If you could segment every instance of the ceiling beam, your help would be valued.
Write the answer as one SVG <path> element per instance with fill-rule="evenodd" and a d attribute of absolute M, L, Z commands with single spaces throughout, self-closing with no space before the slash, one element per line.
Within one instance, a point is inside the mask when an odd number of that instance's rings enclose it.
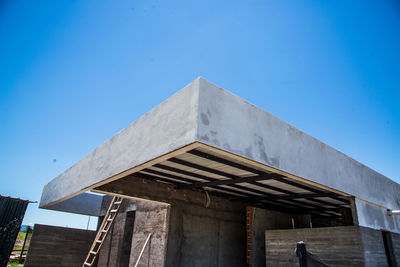
<path fill-rule="evenodd" d="M 215 188 L 219 190 L 229 191 L 229 192 L 253 198 L 256 197 L 260 200 L 279 202 L 283 201 L 282 199 L 277 199 L 273 197 L 277 196 L 266 192 L 236 184 L 224 185 L 230 187 L 228 188 L 220 185 L 208 186 L 207 187 Z M 191 172 L 177 168 L 161 164 L 155 164 L 154 167 L 169 171 L 204 180 L 206 181 L 219 183 L 221 180 L 196 173 Z M 323 207 L 311 203 L 293 199 L 284 199 L 285 202 L 277 204 L 282 204 L 292 206 L 296 208 L 304 208 L 309 207 L 318 209 Z M 187 180 L 189 179 L 180 176 L 172 175 L 167 173 L 150 170 L 155 174 L 164 176 L 179 180 L 181 178 Z M 181 184 L 177 185 L 177 189 L 183 189 L 187 184 Z M 331 204 L 329 205 L 336 208 L 340 205 Z M 285 190 L 284 193 L 291 194 L 292 192 Z M 247 192 L 251 192 L 257 194 L 257 195 L 246 193 Z M 193 181 L 195 185 L 197 182 Z M 148 171 L 146 169 L 142 171 Z M 255 181 L 250 183 L 256 183 Z M 260 184 L 266 186 L 268 185 Z"/>
<path fill-rule="evenodd" d="M 197 170 L 201 170 L 207 172 L 221 176 L 233 179 L 242 179 L 245 177 L 239 177 L 235 175 L 201 165 L 187 161 L 175 158 L 170 158 L 168 161 L 181 165 L 192 168 Z M 286 194 L 291 194 L 292 192 L 287 190 L 281 189 L 281 188 L 263 184 L 256 181 L 251 181 L 251 179 L 247 182 L 263 188 Z M 322 200 L 317 199 L 309 198 L 309 200 L 315 203 L 336 207 L 339 205 L 337 204 Z M 261 176 L 268 178 L 263 180 L 273 179 L 278 179 L 284 177 L 279 174 L 268 173 Z M 333 192 L 331 198 L 336 194 Z M 268 193 L 263 192 L 264 195 Z"/>
<path fill-rule="evenodd" d="M 310 213 L 319 215 L 336 217 L 335 215 L 325 212 L 322 208 L 318 208 L 308 209 L 305 207 L 293 204 L 277 202 L 272 203 L 267 200 L 261 199 L 248 194 L 243 195 L 245 196 L 232 195 L 232 193 L 238 194 L 242 193 L 237 191 L 226 188 L 217 188 L 223 192 L 217 191 L 211 191 L 214 195 L 227 198 L 233 201 L 238 201 L 246 204 L 247 205 L 269 210 L 272 210 L 292 214 L 310 214 Z M 142 171 L 135 174 L 129 175 L 132 177 L 138 177 L 151 180 L 166 182 L 170 183 L 174 185 L 178 185 L 183 184 L 175 181 L 183 177 L 171 176 L 175 180 L 170 180 L 165 178 L 147 174 L 142 172 L 147 172 L 150 170 L 146 169 Z M 155 174 L 159 175 L 165 173 L 155 171 L 154 175 Z M 335 211 L 338 209 L 327 209 L 327 211 Z"/>
<path fill-rule="evenodd" d="M 266 180 L 264 176 L 253 176 L 251 177 L 238 177 L 230 179 L 222 180 L 218 180 L 210 182 L 201 183 L 201 182 L 190 184 L 177 186 L 181 189 L 190 189 L 206 187 L 210 187 L 218 185 L 230 185 L 240 183 L 245 183 L 262 180 Z"/>
<path fill-rule="evenodd" d="M 202 152 L 198 150 L 191 150 L 187 152 L 187 153 L 200 157 L 213 161 L 221 163 L 232 167 L 250 172 L 255 174 L 262 175 L 267 174 L 263 171 L 261 171 L 248 166 L 247 166 L 234 162 L 228 160 L 220 157 L 208 154 L 209 153 Z M 283 178 L 284 176 L 280 175 L 271 178 L 275 180 L 289 185 L 290 185 L 310 191 L 316 193 L 323 193 L 324 191 L 299 183 Z M 336 194 L 336 196 L 332 196 L 334 199 L 347 204 L 349 203 L 349 200 L 342 198 L 340 195 Z"/>

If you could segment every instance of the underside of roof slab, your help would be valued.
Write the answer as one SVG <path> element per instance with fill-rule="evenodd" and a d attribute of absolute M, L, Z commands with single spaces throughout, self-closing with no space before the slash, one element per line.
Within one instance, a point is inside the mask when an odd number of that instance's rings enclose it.
<path fill-rule="evenodd" d="M 294 178 L 289 175 L 284 175 L 264 166 L 236 156 L 225 153 L 199 143 L 196 149 L 180 153 L 175 152 L 173 157 L 137 170 L 123 179 L 134 179 L 143 178 L 173 185 L 176 190 L 205 190 L 230 199 L 234 201 L 241 201 L 253 206 L 296 214 L 304 214 L 309 213 L 324 216 L 340 216 L 343 208 L 350 208 L 349 200 L 345 195 L 308 182 L 302 179 Z M 114 192 L 101 191 L 106 194 Z M 99 190 L 98 186 L 93 190 Z"/>

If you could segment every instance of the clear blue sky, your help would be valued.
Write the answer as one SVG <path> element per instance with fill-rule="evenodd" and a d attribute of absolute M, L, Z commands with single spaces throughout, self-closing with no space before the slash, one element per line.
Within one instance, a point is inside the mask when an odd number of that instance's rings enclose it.
<path fill-rule="evenodd" d="M 120 1 L 40 1 L 4 0 L 0 5 L 0 194 L 40 201 L 41 191 L 45 184 L 123 128 L 199 76 L 229 90 L 394 180 L 400 183 L 400 2 L 395 0 L 377 1 L 156 1 Z M 87 217 L 37 209 L 38 204 L 31 204 L 28 210 L 24 223 L 43 223 L 86 228 Z"/>

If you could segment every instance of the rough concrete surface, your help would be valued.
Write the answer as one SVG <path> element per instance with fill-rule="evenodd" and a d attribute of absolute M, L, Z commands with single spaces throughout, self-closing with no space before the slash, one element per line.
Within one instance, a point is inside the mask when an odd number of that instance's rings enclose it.
<path fill-rule="evenodd" d="M 372 229 L 365 227 L 358 227 L 360 234 L 363 252 L 364 254 L 364 262 L 366 267 L 384 266 L 388 266 L 388 263 L 384 245 L 382 233 L 381 231 Z"/>
<path fill-rule="evenodd" d="M 272 115 L 223 89 L 201 78 L 200 83 L 197 138 L 201 142 L 264 164 L 286 172 L 349 194 L 374 203 L 393 209 L 400 208 L 400 185 L 360 163 Z"/>
<path fill-rule="evenodd" d="M 129 266 L 134 266 L 138 260 L 140 252 L 144 246 L 146 240 L 149 234 L 152 234 L 141 258 L 140 258 L 138 266 L 143 267 L 151 266 L 158 267 L 165 266 L 167 240 L 169 225 L 169 205 L 163 205 L 147 202 L 138 202 L 135 218 L 132 243 L 130 255 L 130 261 Z"/>
<path fill-rule="evenodd" d="M 307 250 L 315 255 L 330 266 L 340 266 L 344 267 L 353 266 L 387 266 L 387 262 L 381 232 L 379 231 L 357 226 L 343 226 L 341 227 L 333 227 L 305 229 L 283 230 L 270 230 L 265 232 L 266 242 L 266 266 L 298 266 L 299 261 L 294 251 L 297 242 L 304 241 L 306 245 Z"/>
<path fill-rule="evenodd" d="M 292 220 L 293 219 L 295 229 L 296 228 L 306 228 L 310 227 L 311 217 L 310 215 L 292 215 L 284 213 L 274 211 L 270 211 L 258 208 L 253 208 L 252 216 L 251 233 L 252 231 L 251 238 L 252 238 L 251 242 L 252 246 L 251 255 L 251 262 L 253 267 L 265 267 L 265 230 L 286 229 L 293 229 Z"/>
<path fill-rule="evenodd" d="M 244 266 L 246 262 L 245 250 L 246 246 L 245 219 L 244 208 L 242 205 L 242 212 L 231 212 L 224 210 L 209 209 L 181 202 L 171 205 L 171 214 L 169 234 L 168 238 L 167 261 L 166 266 L 217 266 L 221 267 L 240 266 Z"/>
<path fill-rule="evenodd" d="M 67 170 L 55 178 L 45 186 L 39 206 L 43 207 L 53 202 L 69 196 L 90 186 L 157 157 L 191 143 L 195 141 L 197 122 L 198 88 L 199 80 L 196 80 L 187 86 L 118 133 Z"/>
<path fill-rule="evenodd" d="M 392 216 L 388 215 L 388 213 L 386 209 L 373 205 L 367 203 L 356 198 L 355 201 L 356 205 L 356 209 L 358 220 L 359 225 L 379 230 L 385 230 L 397 233 L 400 233 L 400 216 Z"/>
<path fill-rule="evenodd" d="M 122 204 L 111 229 L 101 248 L 98 260 L 98 267 L 127 267 L 129 263 L 132 234 L 135 216 L 133 213 L 133 217 L 130 221 L 129 215 L 136 210 L 136 202 L 125 198 Z M 105 196 L 103 200 L 100 220 L 99 223 L 103 220 L 112 198 L 109 196 Z"/>
<path fill-rule="evenodd" d="M 400 234 L 390 233 L 393 249 L 394 255 L 394 259 L 395 263 L 399 264 L 400 266 Z"/>
<path fill-rule="evenodd" d="M 32 267 L 80 267 L 83 263 L 96 234 L 96 231 L 60 227 L 36 224 L 33 233 L 28 252 L 25 266 Z"/>
<path fill-rule="evenodd" d="M 214 147 L 258 162 L 308 180 L 343 192 L 390 209 L 400 209 L 400 185 L 279 119 L 200 77 L 186 87 L 133 123 L 46 185 L 43 192 L 40 206 L 50 208 L 55 201 L 70 197 L 104 180 L 157 157 L 194 142 L 200 142 Z M 400 230 L 396 225 L 396 232 Z"/>
<path fill-rule="evenodd" d="M 154 241 L 158 244 L 160 252 L 155 253 L 159 259 L 164 259 L 161 252 L 166 248 L 166 261 L 165 266 L 243 266 L 246 260 L 245 249 L 246 244 L 245 207 L 243 203 L 230 201 L 210 194 L 208 206 L 205 191 L 176 190 L 173 186 L 136 177 L 128 177 L 99 187 L 100 190 L 164 202 L 170 204 L 169 218 L 167 222 L 163 222 L 160 218 L 165 218 L 164 214 L 159 214 L 155 211 L 150 211 L 146 214 L 142 214 L 144 210 L 138 205 L 136 212 L 135 229 L 141 225 L 140 231 L 133 240 L 131 252 L 140 250 L 148 233 L 152 231 L 144 229 L 155 227 L 159 229 L 168 229 L 168 240 L 165 244 L 163 239 Z M 148 251 L 144 257 L 143 262 L 147 261 Z M 160 266 L 158 262 L 153 262 L 154 266 Z M 131 260 L 137 258 L 132 253 Z M 154 254 L 150 249 L 151 260 Z"/>

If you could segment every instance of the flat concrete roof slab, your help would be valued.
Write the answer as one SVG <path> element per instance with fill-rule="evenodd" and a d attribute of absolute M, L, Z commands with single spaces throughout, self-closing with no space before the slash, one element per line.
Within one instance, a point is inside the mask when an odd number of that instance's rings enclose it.
<path fill-rule="evenodd" d="M 199 115 L 199 122 L 197 130 L 197 137 L 200 142 L 261 163 L 285 172 L 377 204 L 394 209 L 400 207 L 400 185 L 324 143 L 305 133 L 265 111 L 253 105 L 241 98 L 205 80 L 201 80 L 200 87 L 198 111 Z"/>
<path fill-rule="evenodd" d="M 143 163 L 191 143 L 196 140 L 197 118 L 198 93 L 199 89 L 199 78 L 193 82 L 118 133 L 77 163 L 45 185 L 40 204 L 41 207 L 45 207 L 86 191 L 92 186 L 106 180 Z"/>
<path fill-rule="evenodd" d="M 172 153 L 181 154 L 196 147 L 196 144 L 202 143 L 223 152 L 229 153 L 266 166 L 279 172 L 348 194 L 387 208 L 396 209 L 400 208 L 400 185 L 391 180 L 279 119 L 221 88 L 201 78 L 199 78 L 186 87 L 130 125 L 45 186 L 40 206 L 48 208 L 54 204 L 78 194 L 150 166 L 156 160 L 164 156 L 171 157 Z"/>

